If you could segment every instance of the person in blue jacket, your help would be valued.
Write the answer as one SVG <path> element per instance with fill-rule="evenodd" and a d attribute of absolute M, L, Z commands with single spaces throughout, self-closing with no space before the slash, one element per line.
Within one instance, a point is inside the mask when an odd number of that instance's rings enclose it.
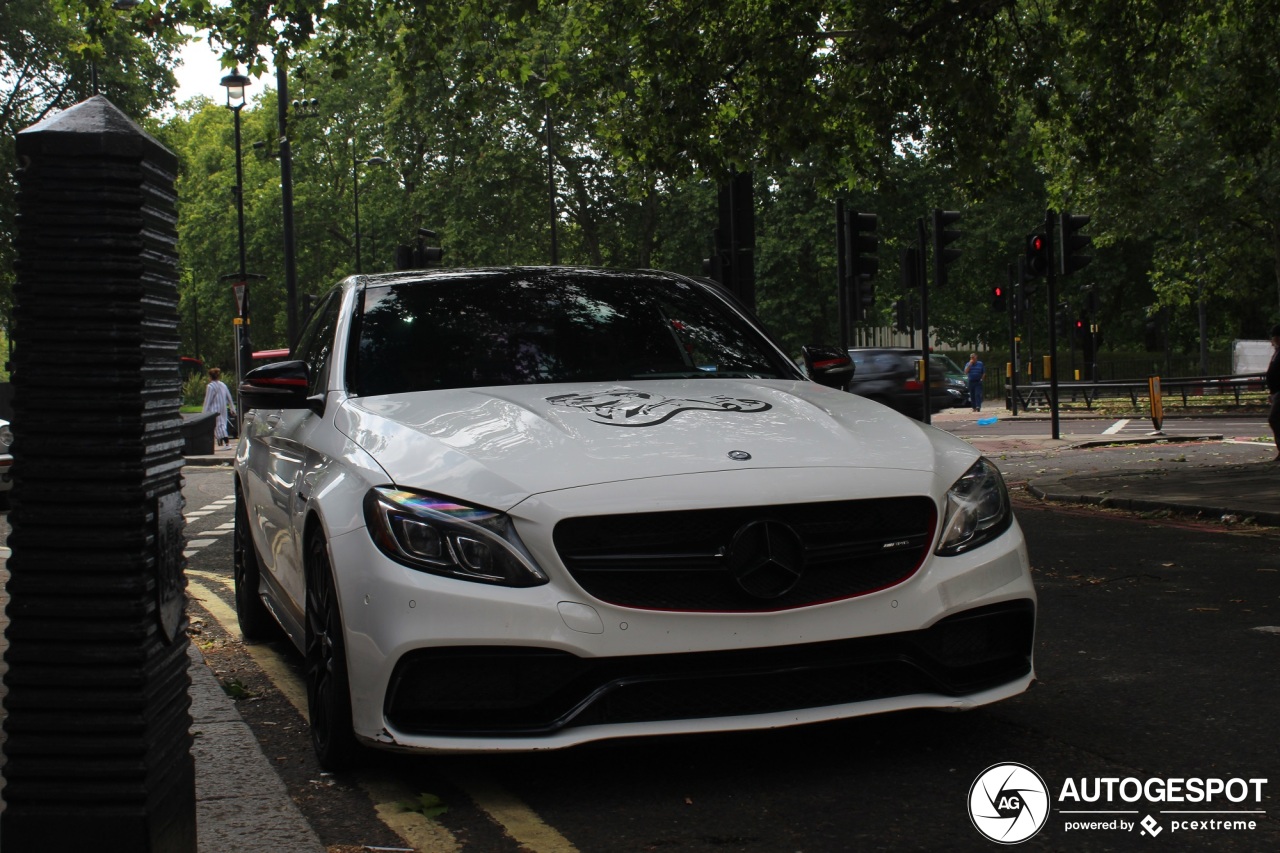
<path fill-rule="evenodd" d="M 967 376 L 971 404 L 973 412 L 980 412 L 983 401 L 983 387 L 982 383 L 985 371 L 984 363 L 978 359 L 976 353 L 971 353 L 969 360 L 963 367 L 963 371 Z"/>

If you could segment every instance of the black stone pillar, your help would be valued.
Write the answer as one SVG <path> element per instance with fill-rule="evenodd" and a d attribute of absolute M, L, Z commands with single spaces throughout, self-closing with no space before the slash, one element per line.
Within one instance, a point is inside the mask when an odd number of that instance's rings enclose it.
<path fill-rule="evenodd" d="M 175 156 L 99 95 L 17 134 L 19 197 L 13 369 L 15 434 L 10 538 L 5 767 L 7 810 L 0 819 L 0 845 L 6 853 L 59 849 L 180 853 L 196 850 L 194 767 L 191 754 L 181 481 L 181 434 L 176 267 Z"/>

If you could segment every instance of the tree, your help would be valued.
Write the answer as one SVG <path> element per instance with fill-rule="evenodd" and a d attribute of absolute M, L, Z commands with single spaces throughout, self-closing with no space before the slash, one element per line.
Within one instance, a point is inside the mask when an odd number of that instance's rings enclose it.
<path fill-rule="evenodd" d="M 140 116 L 172 99 L 175 83 L 172 71 L 174 53 L 185 37 L 177 30 L 183 16 L 170 16 L 151 5 L 129 10 L 113 10 L 110 0 L 24 0 L 0 5 L 0 135 L 10 142 L 19 132 L 93 94 L 92 79 L 97 76 L 99 90 L 130 115 Z M 16 200 L 16 184 L 11 178 L 16 168 L 12 143 L 0 145 L 0 211 L 0 314 L 9 318 L 12 297 Z"/>

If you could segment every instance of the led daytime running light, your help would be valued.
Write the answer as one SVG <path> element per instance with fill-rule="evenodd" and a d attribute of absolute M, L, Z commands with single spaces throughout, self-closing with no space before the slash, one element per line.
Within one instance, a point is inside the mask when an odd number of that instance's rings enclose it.
<path fill-rule="evenodd" d="M 366 518 L 372 539 L 387 556 L 412 568 L 455 578 L 516 587 L 527 587 L 547 583 L 547 578 L 528 555 L 505 514 L 491 510 L 461 504 L 443 497 L 388 487 L 372 489 L 366 499 Z M 438 536 L 438 553 L 429 553 L 413 544 L 414 536 L 426 534 L 419 544 Z"/>

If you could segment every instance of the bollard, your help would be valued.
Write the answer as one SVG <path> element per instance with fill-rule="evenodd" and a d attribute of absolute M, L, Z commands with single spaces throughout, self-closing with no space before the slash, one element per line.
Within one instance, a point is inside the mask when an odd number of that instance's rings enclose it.
<path fill-rule="evenodd" d="M 191 752 L 181 484 L 182 448 L 177 310 L 175 156 L 99 95 L 18 133 L 18 219 L 13 370 L 15 433 L 8 592 L 5 812 L 0 820 L 0 846 L 8 853 L 56 849 L 182 853 L 196 850 L 194 767 Z"/>

